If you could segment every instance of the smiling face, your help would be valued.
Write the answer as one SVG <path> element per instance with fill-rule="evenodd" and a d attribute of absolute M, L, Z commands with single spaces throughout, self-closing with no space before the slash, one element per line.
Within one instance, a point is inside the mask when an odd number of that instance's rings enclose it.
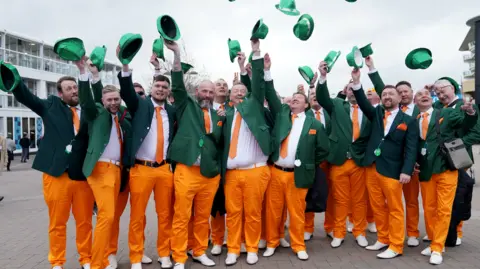
<path fill-rule="evenodd" d="M 303 112 L 308 108 L 308 104 L 306 95 L 302 93 L 296 93 L 292 96 L 292 100 L 290 104 L 290 108 L 293 113 L 297 114 Z"/>
<path fill-rule="evenodd" d="M 381 99 L 382 103 L 385 108 L 385 109 L 389 110 L 397 108 L 400 100 L 400 97 L 395 87 L 393 86 L 388 86 L 382 91 L 382 95 Z"/>
<path fill-rule="evenodd" d="M 434 88 L 435 94 L 443 105 L 448 105 L 455 100 L 455 90 L 452 84 L 447 80 L 440 80 L 436 82 L 435 81 Z"/>
<path fill-rule="evenodd" d="M 121 102 L 120 94 L 117 88 L 111 85 L 106 85 L 102 91 L 102 102 L 105 108 L 112 114 L 118 113 Z"/>
<path fill-rule="evenodd" d="M 200 83 L 195 92 L 196 98 L 201 108 L 211 108 L 213 103 L 215 86 L 212 82 L 208 80 L 205 80 Z"/>
<path fill-rule="evenodd" d="M 247 90 L 245 86 L 244 85 L 239 83 L 233 86 L 230 93 L 230 101 L 234 104 L 236 105 L 237 104 L 244 98 L 245 98 Z"/>
<path fill-rule="evenodd" d="M 417 91 L 415 95 L 415 100 L 416 104 L 421 111 L 425 111 L 429 109 L 432 105 L 433 101 L 430 93 L 428 89 L 422 89 L 418 91 Z"/>
<path fill-rule="evenodd" d="M 78 87 L 76 82 L 74 78 L 66 76 L 59 79 L 57 83 L 57 88 L 59 97 L 67 104 L 72 107 L 73 107 L 77 106 L 79 102 L 78 91 Z"/>
<path fill-rule="evenodd" d="M 402 83 L 397 84 L 396 88 L 399 94 L 401 99 L 400 102 L 401 104 L 406 106 L 412 103 L 413 97 L 413 91 L 409 83 L 405 82 L 400 82 Z"/>

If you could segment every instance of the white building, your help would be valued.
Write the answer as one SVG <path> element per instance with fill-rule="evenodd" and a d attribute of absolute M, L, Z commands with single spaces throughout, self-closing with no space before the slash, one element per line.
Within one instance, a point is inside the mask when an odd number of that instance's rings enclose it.
<path fill-rule="evenodd" d="M 0 30 L 0 59 L 15 65 L 28 88 L 32 90 L 34 94 L 41 98 L 46 98 L 50 95 L 57 95 L 56 82 L 60 77 L 67 75 L 69 76 L 78 77 L 78 71 L 75 65 L 59 58 L 53 51 L 53 44 L 48 44 L 43 41 L 21 35 L 4 30 Z M 31 141 L 31 152 L 36 152 L 38 139 L 44 134 L 42 119 L 36 114 L 18 102 L 13 95 L 0 91 L 0 134 L 4 136 L 11 136 L 15 141 L 17 145 L 17 152 L 22 151 L 19 142 L 24 132 L 28 134 Z M 109 84 L 118 85 L 117 73 L 121 70 L 121 66 L 106 62 L 104 69 L 101 73 L 102 81 L 104 85 Z"/>

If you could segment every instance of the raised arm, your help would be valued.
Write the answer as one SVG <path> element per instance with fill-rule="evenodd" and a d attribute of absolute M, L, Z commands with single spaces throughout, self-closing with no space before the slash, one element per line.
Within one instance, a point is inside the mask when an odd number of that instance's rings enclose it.
<path fill-rule="evenodd" d="M 86 65 L 92 76 L 91 85 L 93 93 L 93 97 L 95 101 L 95 103 L 98 103 L 102 105 L 102 96 L 103 84 L 102 84 L 98 69 L 92 62 L 91 60 L 87 60 Z"/>
<path fill-rule="evenodd" d="M 465 104 L 461 106 L 461 110 L 451 109 L 444 109 L 444 111 L 448 111 L 449 123 L 449 127 L 455 129 L 462 128 L 465 133 L 468 133 L 477 123 L 478 118 L 478 114 L 474 106 L 469 102 L 465 102 Z"/>
<path fill-rule="evenodd" d="M 371 81 L 378 95 L 381 96 L 383 90 L 385 86 L 385 85 L 379 74 L 378 70 L 375 68 L 372 56 L 368 56 L 367 58 L 366 56 L 365 62 L 369 69 L 369 73 L 368 74 Z"/>
<path fill-rule="evenodd" d="M 354 69 L 352 72 L 352 77 L 353 81 L 351 86 L 358 105 L 367 118 L 371 121 L 374 119 L 375 115 L 375 109 L 368 100 L 362 87 L 362 85 L 360 81 L 360 75 L 361 73 L 359 69 Z"/>
<path fill-rule="evenodd" d="M 139 97 L 134 88 L 132 78 L 132 73 L 129 69 L 129 65 L 123 65 L 122 69 L 117 76 L 119 80 L 120 86 L 120 95 L 122 99 L 125 103 L 130 113 L 132 113 L 132 117 L 138 109 L 139 103 Z"/>
<path fill-rule="evenodd" d="M 183 73 L 181 66 L 180 50 L 176 42 L 172 41 L 165 40 L 165 44 L 167 48 L 174 52 L 174 59 L 171 76 L 172 80 L 172 92 L 175 102 L 175 108 L 177 109 L 177 113 L 181 113 L 182 109 L 186 103 L 188 96 L 184 82 Z"/>
<path fill-rule="evenodd" d="M 252 92 L 251 80 L 246 66 L 245 67 L 245 62 L 246 58 L 244 53 L 243 52 L 239 52 L 237 57 L 240 70 L 240 82 L 245 85 L 246 89 L 247 87 L 247 92 L 250 93 Z M 249 67 L 248 67 L 251 73 L 251 66 L 249 63 Z"/>
<path fill-rule="evenodd" d="M 262 56 L 261 58 L 260 51 L 260 41 L 257 39 L 253 39 L 251 43 L 254 54 L 252 58 L 252 97 L 256 98 L 259 103 L 263 105 L 265 98 L 265 92 L 264 69 L 264 60 Z M 269 57 L 267 53 L 264 57 Z"/>
<path fill-rule="evenodd" d="M 87 121 L 93 121 L 97 117 L 98 113 L 94 98 L 92 94 L 92 91 L 90 86 L 89 75 L 86 70 L 86 57 L 84 57 L 75 63 L 79 70 L 80 76 L 79 74 L 78 82 L 79 92 L 78 90 L 79 97 L 79 101 L 82 108 L 82 112 L 83 112 Z"/>
<path fill-rule="evenodd" d="M 271 66 L 271 62 L 270 58 L 267 53 L 265 57 L 264 62 L 264 76 L 263 78 L 265 82 L 265 97 L 268 103 L 272 117 L 275 122 L 276 116 L 279 112 L 280 113 L 282 105 L 281 100 L 278 98 L 270 71 Z"/>
<path fill-rule="evenodd" d="M 332 115 L 333 109 L 333 103 L 330 97 L 330 96 L 327 84 L 327 66 L 326 62 L 322 61 L 319 66 L 320 77 L 316 88 L 316 98 L 318 103 L 326 110 L 329 115 Z"/>
<path fill-rule="evenodd" d="M 27 86 L 22 82 L 19 83 L 19 84 L 12 92 L 17 101 L 21 103 L 30 109 L 34 112 L 41 117 L 43 116 L 45 112 L 47 107 L 49 107 L 50 103 L 47 99 L 42 99 L 33 94 L 31 90 L 27 88 Z"/>

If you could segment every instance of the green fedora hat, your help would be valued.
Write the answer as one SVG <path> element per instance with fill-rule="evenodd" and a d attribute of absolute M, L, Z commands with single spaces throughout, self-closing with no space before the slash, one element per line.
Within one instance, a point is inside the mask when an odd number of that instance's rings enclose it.
<path fill-rule="evenodd" d="M 261 20 L 258 20 L 254 27 L 252 31 L 251 40 L 254 39 L 265 39 L 268 33 L 269 29 L 267 25 L 263 22 L 263 19 L 259 19 Z"/>
<path fill-rule="evenodd" d="M 5 92 L 11 92 L 20 84 L 21 80 L 22 80 L 16 67 L 9 63 L 5 63 L 4 61 L 0 61 L 0 90 L 4 91 Z"/>
<path fill-rule="evenodd" d="M 333 50 L 328 53 L 328 54 L 324 59 L 324 60 L 327 64 L 327 73 L 329 73 L 333 67 L 337 60 L 341 54 L 341 51 L 333 51 Z"/>
<path fill-rule="evenodd" d="M 348 2 L 352 3 L 358 1 L 356 0 L 345 0 Z"/>
<path fill-rule="evenodd" d="M 406 66 L 410 69 L 427 69 L 432 63 L 432 54 L 430 50 L 426 48 L 418 48 L 413 50 L 406 56 L 405 62 Z"/>
<path fill-rule="evenodd" d="M 369 44 L 361 48 L 360 47 L 360 51 L 361 53 L 363 58 L 365 58 L 373 54 L 373 49 L 371 48 L 371 44 L 373 43 L 369 43 Z"/>
<path fill-rule="evenodd" d="M 74 37 L 70 37 L 72 38 L 67 38 L 61 39 L 56 42 L 54 46 L 54 52 L 62 59 L 68 61 L 79 61 L 84 56 L 86 52 L 85 50 L 83 41 L 81 39 Z"/>
<path fill-rule="evenodd" d="M 303 14 L 299 19 L 295 25 L 293 29 L 293 31 L 296 37 L 303 41 L 305 41 L 309 39 L 313 32 L 314 28 L 314 23 L 313 19 L 310 15 L 306 14 Z"/>
<path fill-rule="evenodd" d="M 160 58 L 165 61 L 164 52 L 164 42 L 162 38 L 157 38 L 159 39 L 155 39 L 152 46 L 152 52 L 156 54 L 157 58 Z"/>
<path fill-rule="evenodd" d="M 128 33 L 124 35 L 120 38 L 119 44 L 120 50 L 118 54 L 119 61 L 123 64 L 129 64 L 140 49 L 143 43 L 142 35 L 138 34 Z"/>
<path fill-rule="evenodd" d="M 314 72 L 312 70 L 309 66 L 302 66 L 298 68 L 298 70 L 300 74 L 307 83 L 310 84 L 314 76 Z"/>
<path fill-rule="evenodd" d="M 181 67 L 184 74 L 186 74 L 192 67 L 193 69 L 193 66 L 187 63 L 185 63 L 181 62 Z"/>
<path fill-rule="evenodd" d="M 280 3 L 275 5 L 276 8 L 283 13 L 287 15 L 296 16 L 300 14 L 300 13 L 296 8 L 295 0 L 280 0 Z"/>
<path fill-rule="evenodd" d="M 449 77 L 442 77 L 437 80 L 446 80 L 450 82 L 453 86 L 455 90 L 455 94 L 459 94 L 460 92 L 460 86 L 453 78 Z"/>
<path fill-rule="evenodd" d="M 176 41 L 181 38 L 181 34 L 177 24 L 173 18 L 171 16 L 167 15 L 163 15 L 157 18 L 157 29 L 160 35 L 165 39 L 169 41 Z"/>
<path fill-rule="evenodd" d="M 348 65 L 357 69 L 362 68 L 363 66 L 363 60 L 362 55 L 360 51 L 357 46 L 353 46 L 352 50 L 346 57 Z"/>
<path fill-rule="evenodd" d="M 250 64 L 252 61 L 252 57 L 253 59 L 254 52 L 252 51 L 249 56 L 248 61 Z"/>
<path fill-rule="evenodd" d="M 235 58 L 237 57 L 238 52 L 241 52 L 241 49 L 239 41 L 235 40 L 231 40 L 229 37 L 228 42 L 228 44 L 230 60 L 233 64 Z"/>
<path fill-rule="evenodd" d="M 105 46 L 96 46 L 90 55 L 90 60 L 91 60 L 93 65 L 97 67 L 98 71 L 99 71 L 103 70 L 106 53 L 107 50 Z"/>

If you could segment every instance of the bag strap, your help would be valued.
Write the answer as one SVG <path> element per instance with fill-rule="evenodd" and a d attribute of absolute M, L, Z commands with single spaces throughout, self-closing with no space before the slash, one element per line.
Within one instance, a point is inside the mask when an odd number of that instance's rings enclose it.
<path fill-rule="evenodd" d="M 127 108 L 126 110 L 125 108 L 119 122 L 123 122 L 124 118 L 125 118 L 127 112 Z"/>

